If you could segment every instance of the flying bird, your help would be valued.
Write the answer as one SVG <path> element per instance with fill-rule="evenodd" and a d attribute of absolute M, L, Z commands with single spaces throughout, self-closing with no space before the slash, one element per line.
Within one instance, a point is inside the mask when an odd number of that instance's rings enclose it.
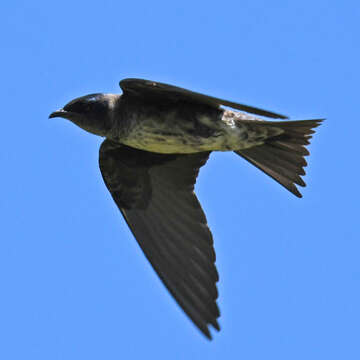
<path fill-rule="evenodd" d="M 302 197 L 296 185 L 305 186 L 301 176 L 305 174 L 304 168 L 307 164 L 304 157 L 310 154 L 306 148 L 314 131 L 323 119 L 295 121 L 266 121 L 254 115 L 275 119 L 288 119 L 284 115 L 213 97 L 154 81 L 129 78 L 119 82 L 123 94 L 91 94 L 74 99 L 62 108 L 50 114 L 49 118 L 60 117 L 67 119 L 90 133 L 105 137 L 99 152 L 99 167 L 106 186 L 145 255 L 164 284 L 183 310 L 206 337 L 211 339 L 209 325 L 219 331 L 218 318 L 220 314 L 217 303 L 218 293 L 216 285 L 219 279 L 215 263 L 215 254 L 212 235 L 200 204 L 194 192 L 194 186 L 200 169 L 207 161 L 212 151 L 233 151 L 260 169 L 297 197 Z"/>

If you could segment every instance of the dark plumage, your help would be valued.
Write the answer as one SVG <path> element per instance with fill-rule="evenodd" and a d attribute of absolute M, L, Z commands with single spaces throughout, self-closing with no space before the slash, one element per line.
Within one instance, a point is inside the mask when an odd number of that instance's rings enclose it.
<path fill-rule="evenodd" d="M 216 301 L 218 295 L 216 284 L 218 280 L 212 236 L 203 211 L 194 192 L 194 187 L 200 167 L 206 163 L 211 151 L 234 151 L 271 177 L 295 195 L 302 197 L 295 185 L 306 186 L 301 178 L 306 164 L 304 157 L 309 154 L 306 148 L 314 128 L 320 124 L 321 120 L 287 121 L 266 122 L 247 114 L 223 109 L 221 105 L 267 117 L 285 119 L 285 116 L 264 110 L 211 97 L 173 86 L 141 79 L 126 79 L 119 82 L 124 94 L 93 94 L 75 99 L 49 117 L 64 117 L 91 133 L 106 137 L 100 148 L 99 165 L 105 184 L 148 260 L 177 302 L 198 328 L 210 339 L 209 324 L 219 331 L 217 319 L 220 314 Z"/>

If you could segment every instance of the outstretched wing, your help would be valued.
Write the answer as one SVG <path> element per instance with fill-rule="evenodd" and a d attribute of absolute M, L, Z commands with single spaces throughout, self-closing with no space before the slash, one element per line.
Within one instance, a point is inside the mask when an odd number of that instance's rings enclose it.
<path fill-rule="evenodd" d="M 106 140 L 101 144 L 99 163 L 104 181 L 114 200 L 143 251 L 157 273 L 177 302 L 196 325 L 210 339 L 208 324 L 219 330 L 217 319 L 220 315 L 216 302 L 218 295 L 216 285 L 218 274 L 216 269 L 212 235 L 208 227 L 204 213 L 193 190 L 200 167 L 205 164 L 209 156 L 209 152 L 181 155 L 156 154 L 131 148 Z"/>
<path fill-rule="evenodd" d="M 286 116 L 258 108 L 205 95 L 178 87 L 154 81 L 141 79 L 128 78 L 121 81 L 119 84 L 125 95 L 134 96 L 139 96 L 145 99 L 147 98 L 155 101 L 160 100 L 164 101 L 164 100 L 176 102 L 189 102 L 202 104 L 217 108 L 222 105 L 250 113 L 271 118 L 287 119 Z"/>

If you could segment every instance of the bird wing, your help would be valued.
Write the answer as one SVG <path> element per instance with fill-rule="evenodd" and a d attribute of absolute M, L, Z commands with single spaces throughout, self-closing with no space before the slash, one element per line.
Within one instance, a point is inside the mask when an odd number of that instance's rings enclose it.
<path fill-rule="evenodd" d="M 208 324 L 219 330 L 217 319 L 220 314 L 216 302 L 218 295 L 216 284 L 218 279 L 212 235 L 208 227 L 205 215 L 194 192 L 194 186 L 200 167 L 206 163 L 210 153 L 206 152 L 191 154 L 158 154 L 135 149 L 105 140 L 100 147 L 99 164 L 104 181 L 138 243 L 162 281 L 181 307 L 207 338 L 211 339 Z"/>
<path fill-rule="evenodd" d="M 119 84 L 125 96 L 141 96 L 144 100 L 148 99 L 177 102 L 186 102 L 197 103 L 206 105 L 217 108 L 222 105 L 250 113 L 271 118 L 276 118 L 287 119 L 286 116 L 258 108 L 213 97 L 202 94 L 178 87 L 162 83 L 149 80 L 130 78 L 121 80 Z"/>

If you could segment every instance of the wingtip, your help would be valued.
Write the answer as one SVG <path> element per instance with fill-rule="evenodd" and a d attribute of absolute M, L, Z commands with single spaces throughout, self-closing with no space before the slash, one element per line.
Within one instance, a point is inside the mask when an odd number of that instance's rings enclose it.
<path fill-rule="evenodd" d="M 207 325 L 206 327 L 201 329 L 201 331 L 206 338 L 210 341 L 214 340 L 213 339 L 213 336 L 212 336 L 208 327 Z M 215 329 L 215 330 L 219 332 L 221 329 L 216 319 L 215 321 L 214 321 L 210 323 L 211 327 Z"/>
<path fill-rule="evenodd" d="M 281 119 L 285 120 L 289 119 L 289 116 L 278 114 L 278 118 Z"/>
<path fill-rule="evenodd" d="M 218 331 L 222 330 L 221 329 L 219 324 L 217 320 L 213 320 L 215 321 L 210 325 L 214 326 L 212 327 Z"/>

